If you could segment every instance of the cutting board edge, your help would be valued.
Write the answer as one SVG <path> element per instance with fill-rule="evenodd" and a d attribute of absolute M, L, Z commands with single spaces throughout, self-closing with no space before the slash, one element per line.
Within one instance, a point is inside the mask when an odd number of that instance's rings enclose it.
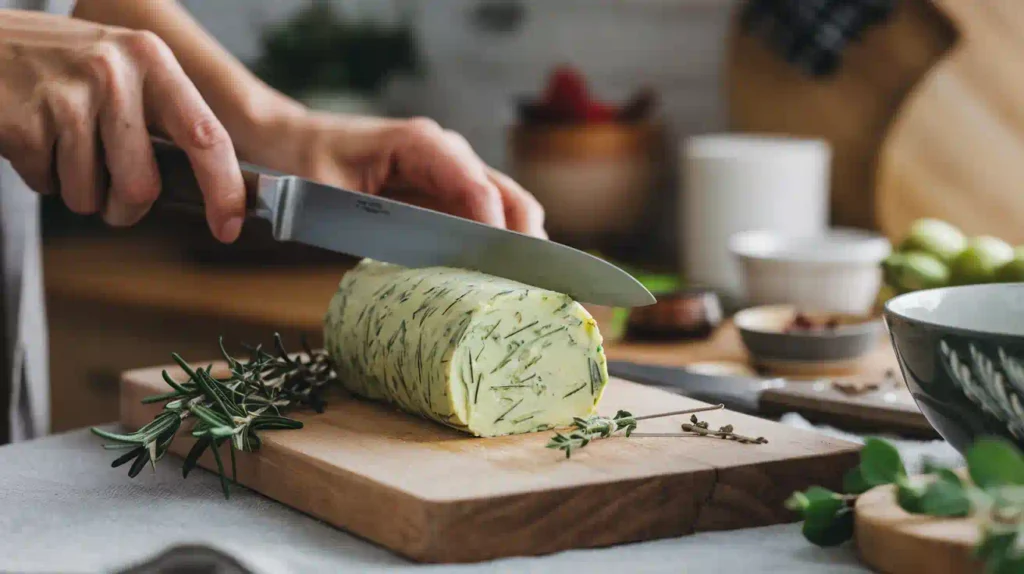
<path fill-rule="evenodd" d="M 426 563 L 470 563 L 510 556 L 535 556 L 579 548 L 593 548 L 686 535 L 700 531 L 723 530 L 750 526 L 741 514 L 733 513 L 731 520 L 701 518 L 711 510 L 730 507 L 730 485 L 720 485 L 722 474 L 743 474 L 747 467 L 755 474 L 763 474 L 757 462 L 719 468 L 697 460 L 709 468 L 564 487 L 558 487 L 484 498 L 439 501 L 420 497 L 398 488 L 374 481 L 349 470 L 327 465 L 308 455 L 292 451 L 267 440 L 260 455 L 239 452 L 239 482 L 251 490 L 370 541 L 414 561 Z M 143 425 L 161 408 L 159 404 L 140 406 L 140 400 L 154 389 L 132 379 L 158 377 L 163 367 L 128 370 L 122 377 L 122 422 L 131 428 Z M 501 539 L 503 545 L 479 544 L 489 518 L 484 510 L 499 513 L 554 515 L 553 521 L 571 522 L 572 528 L 540 528 L 535 534 L 519 517 L 517 540 Z M 767 467 L 776 464 L 781 468 L 808 463 L 815 459 L 837 461 L 855 457 L 860 445 L 820 434 L 814 442 L 824 450 L 767 462 Z M 587 501 L 629 500 L 621 495 L 624 487 L 636 484 L 648 489 L 646 502 L 657 501 L 651 512 L 641 512 L 627 503 L 607 508 L 605 504 L 578 512 L 552 511 L 565 503 L 559 498 L 567 492 L 586 506 Z M 296 464 L 296 454 L 317 473 L 313 482 L 323 486 L 296 492 L 287 466 Z M 367 513 L 377 512 L 401 517 L 399 528 L 381 528 Z M 839 479 L 833 463 L 819 468 L 816 482 L 827 484 Z M 763 510 L 771 516 L 755 525 L 777 524 L 791 521 L 790 516 Z M 194 441 L 188 437 L 172 446 L 172 453 L 182 458 Z M 215 471 L 216 464 L 210 452 L 198 461 L 202 468 Z M 579 515 L 590 519 L 581 529 L 595 534 L 580 543 Z M 334 483 L 346 489 L 346 496 L 330 496 Z M 531 501 L 524 509 L 510 510 L 519 499 Z M 451 544 L 452 537 L 461 541 L 473 536 L 474 544 Z M 700 492 L 700 504 L 691 503 L 695 489 Z M 664 512 L 670 501 L 678 503 L 673 512 Z M 803 434 L 814 434 L 800 429 L 788 429 Z M 563 540 L 551 532 L 564 534 Z M 631 518 L 635 523 L 623 526 Z"/>

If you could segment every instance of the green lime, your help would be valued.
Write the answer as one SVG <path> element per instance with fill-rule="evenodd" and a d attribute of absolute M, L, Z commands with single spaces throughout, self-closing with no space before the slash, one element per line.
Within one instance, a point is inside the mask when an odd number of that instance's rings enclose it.
<path fill-rule="evenodd" d="M 1014 259 L 1014 249 L 1007 243 L 997 238 L 990 236 L 979 236 L 969 240 L 967 246 L 954 260 L 952 264 L 952 279 L 954 284 L 962 285 L 992 282 L 996 280 L 996 273 L 999 268 Z"/>
<path fill-rule="evenodd" d="M 914 222 L 908 234 L 899 247 L 899 251 L 920 251 L 934 255 L 944 262 L 950 262 L 965 248 L 967 241 L 962 232 L 956 227 L 946 222 L 937 219 L 923 218 Z"/>
<path fill-rule="evenodd" d="M 1010 261 L 1006 263 L 997 270 L 996 279 L 999 282 L 1024 282 L 1024 249 L 1019 247 L 1015 249 L 1015 257 Z"/>
<path fill-rule="evenodd" d="M 932 254 L 916 251 L 896 254 L 887 259 L 883 265 L 883 269 L 887 284 L 900 292 L 904 292 L 948 286 L 950 278 L 950 268 Z"/>

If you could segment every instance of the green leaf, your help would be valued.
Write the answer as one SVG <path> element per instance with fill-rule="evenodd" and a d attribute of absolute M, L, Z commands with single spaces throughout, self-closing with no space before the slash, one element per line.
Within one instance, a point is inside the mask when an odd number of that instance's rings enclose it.
<path fill-rule="evenodd" d="M 137 448 L 137 443 L 116 443 L 112 444 L 107 444 L 101 445 L 106 450 L 119 450 L 132 449 Z"/>
<path fill-rule="evenodd" d="M 146 397 L 140 402 L 143 404 L 148 404 L 166 401 L 172 399 L 174 399 L 183 395 L 177 391 L 172 391 L 172 392 Z"/>
<path fill-rule="evenodd" d="M 150 459 L 150 454 L 148 448 L 143 448 L 141 452 L 140 451 L 129 470 L 129 478 L 135 478 L 140 473 Z"/>
<path fill-rule="evenodd" d="M 937 478 L 926 487 L 920 499 L 920 508 L 922 513 L 933 516 L 948 517 L 960 517 L 969 515 L 971 507 L 969 498 L 962 482 L 956 474 L 947 469 L 942 469 L 937 472 Z"/>
<path fill-rule="evenodd" d="M 188 474 L 196 467 L 199 459 L 203 453 L 211 444 L 211 438 L 207 435 L 198 439 L 190 450 L 185 459 L 182 470 L 183 474 L 183 478 L 187 478 Z"/>
<path fill-rule="evenodd" d="M 122 456 L 114 460 L 111 465 L 112 468 L 116 468 L 121 466 L 134 459 L 139 456 L 140 452 L 145 450 L 145 446 L 139 446 L 134 448 L 129 452 Z"/>
<path fill-rule="evenodd" d="M 986 574 L 1019 574 L 1024 571 L 1024 557 L 1014 555 L 1015 538 L 1019 534 L 1015 532 L 996 533 L 986 532 L 975 550 L 975 556 L 984 561 Z"/>
<path fill-rule="evenodd" d="M 973 552 L 975 556 L 983 559 L 987 559 L 994 555 L 1003 554 L 1011 548 L 1015 537 L 1014 533 L 1002 533 L 998 534 L 986 533 Z"/>
<path fill-rule="evenodd" d="M 902 477 L 896 482 L 896 499 L 899 506 L 908 513 L 915 514 L 920 514 L 923 512 L 922 507 L 922 499 L 924 495 L 924 487 L 910 483 L 906 478 Z"/>
<path fill-rule="evenodd" d="M 191 407 L 191 412 L 201 420 L 214 427 L 229 426 L 229 421 L 219 413 L 198 404 Z"/>
<path fill-rule="evenodd" d="M 793 493 L 784 503 L 785 507 L 790 510 L 800 512 L 802 515 L 810 503 L 810 502 L 805 494 L 798 491 Z"/>
<path fill-rule="evenodd" d="M 224 467 L 219 450 L 220 445 L 217 441 L 213 441 L 211 449 L 215 459 L 217 466 L 222 489 L 226 499 L 230 499 L 229 487 Z"/>
<path fill-rule="evenodd" d="M 824 488 L 815 486 L 803 492 L 794 493 L 786 503 L 788 508 L 801 511 L 804 518 L 802 531 L 806 539 L 819 546 L 833 546 L 848 540 L 853 534 L 853 514 L 843 496 Z"/>
<path fill-rule="evenodd" d="M 90 429 L 92 433 L 103 438 L 117 442 L 131 444 L 141 444 L 142 441 L 140 436 L 136 434 L 124 435 L 110 432 L 94 427 Z"/>
<path fill-rule="evenodd" d="M 826 547 L 839 545 L 853 537 L 854 525 L 854 513 L 847 507 L 836 511 L 829 522 L 813 526 L 805 522 L 802 531 L 806 539 L 819 546 Z"/>
<path fill-rule="evenodd" d="M 850 494 L 862 494 L 873 487 L 865 480 L 859 466 L 850 469 L 844 476 L 843 481 L 843 491 Z"/>
<path fill-rule="evenodd" d="M 891 444 L 884 440 L 873 438 L 868 438 L 861 452 L 861 458 L 860 471 L 865 483 L 875 486 L 896 482 L 897 478 L 906 475 L 905 469 L 898 452 Z"/>
<path fill-rule="evenodd" d="M 165 370 L 161 373 L 165 382 L 175 390 L 175 391 L 184 395 L 188 393 L 187 389 L 180 385 L 171 378 L 168 372 Z"/>
<path fill-rule="evenodd" d="M 233 428 L 228 426 L 218 426 L 210 429 L 209 432 L 210 435 L 217 439 L 229 437 L 234 434 Z"/>
<path fill-rule="evenodd" d="M 971 478 L 978 487 L 985 489 L 996 486 L 1007 485 L 1024 485 L 1024 458 L 1019 450 L 1011 443 L 1001 439 L 989 438 L 977 441 L 967 452 L 966 458 Z"/>

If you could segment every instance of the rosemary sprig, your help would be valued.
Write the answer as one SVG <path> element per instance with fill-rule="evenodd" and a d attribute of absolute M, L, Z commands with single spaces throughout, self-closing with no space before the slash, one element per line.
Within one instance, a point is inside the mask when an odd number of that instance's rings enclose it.
<path fill-rule="evenodd" d="M 164 408 L 151 422 L 133 433 L 121 434 L 93 428 L 93 433 L 110 441 L 104 448 L 129 450 L 111 463 L 115 468 L 131 462 L 128 475 L 134 479 L 149 462 L 155 469 L 155 463 L 165 456 L 183 424 L 190 419 L 189 431 L 197 440 L 185 459 L 182 470 L 183 477 L 187 477 L 205 451 L 211 449 L 216 462 L 225 498 L 229 496 L 228 480 L 219 448 L 226 442 L 230 442 L 232 481 L 236 481 L 235 450 L 252 452 L 259 449 L 261 441 L 258 433 L 268 430 L 300 429 L 303 423 L 283 415 L 296 408 L 309 408 L 322 413 L 326 405 L 322 394 L 336 379 L 336 372 L 326 352 L 313 352 L 303 340 L 304 353 L 293 357 L 285 349 L 280 335 L 274 334 L 274 355 L 259 347 L 249 348 L 251 355 L 248 361 L 237 360 L 226 351 L 221 337 L 219 346 L 230 373 L 225 377 L 214 377 L 212 366 L 194 368 L 176 353 L 171 356 L 189 378 L 184 382 L 175 381 L 165 370 L 161 375 L 172 391 L 143 399 L 143 403 L 164 402 Z"/>
<path fill-rule="evenodd" d="M 571 457 L 571 453 L 588 445 L 591 441 L 601 438 L 607 438 L 619 431 L 624 431 L 625 436 L 629 437 L 637 427 L 638 421 L 722 409 L 725 405 L 720 404 L 711 406 L 642 416 L 638 417 L 627 411 L 620 410 L 611 418 L 593 415 L 585 419 L 575 416 L 572 426 L 573 430 L 568 434 L 556 432 L 545 448 L 564 450 L 567 459 Z"/>

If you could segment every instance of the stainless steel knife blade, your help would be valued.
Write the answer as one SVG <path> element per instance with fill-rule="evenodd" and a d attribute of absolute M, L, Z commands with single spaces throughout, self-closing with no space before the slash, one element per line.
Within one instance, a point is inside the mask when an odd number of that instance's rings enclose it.
<path fill-rule="evenodd" d="M 767 390 L 786 387 L 786 381 L 782 379 L 763 379 L 748 377 L 707 375 L 676 367 L 669 367 L 612 360 L 606 363 L 609 375 L 652 386 L 662 387 L 701 401 L 713 403 L 722 403 L 729 409 L 750 414 L 757 414 L 760 409 L 760 396 Z"/>
<path fill-rule="evenodd" d="M 299 242 L 342 253 L 412 267 L 443 266 L 475 270 L 566 294 L 582 302 L 611 306 L 636 307 L 655 303 L 655 298 L 639 281 L 615 265 L 569 246 L 388 199 L 338 188 L 246 164 L 243 168 L 251 214 L 271 221 L 275 240 Z M 154 138 L 165 194 L 170 194 L 177 200 L 194 204 L 201 201 L 201 195 L 187 158 L 181 150 Z"/>
<path fill-rule="evenodd" d="M 471 269 L 563 293 L 585 302 L 615 306 L 632 307 L 650 304 L 656 300 L 641 283 L 621 269 L 597 257 L 561 244 L 395 201 L 293 178 L 290 182 L 266 183 L 279 188 L 278 204 L 269 206 L 276 238 L 283 241 L 296 241 L 350 254 L 411 267 L 442 266 Z"/>

